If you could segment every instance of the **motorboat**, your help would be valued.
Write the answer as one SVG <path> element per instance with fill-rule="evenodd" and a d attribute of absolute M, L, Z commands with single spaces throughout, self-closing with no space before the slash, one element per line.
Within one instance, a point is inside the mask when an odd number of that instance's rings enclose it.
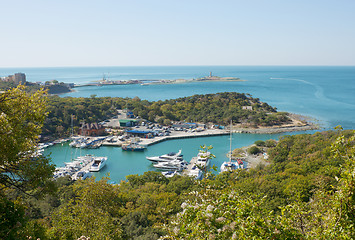
<path fill-rule="evenodd" d="M 82 156 L 77 157 L 74 161 L 70 162 L 66 162 L 65 165 L 65 166 L 74 168 L 79 169 L 83 168 L 84 167 L 90 163 L 94 160 L 94 156 L 92 155 L 86 154 L 88 155 Z"/>
<path fill-rule="evenodd" d="M 242 165 L 238 164 L 238 162 L 228 161 L 227 161 L 223 163 L 220 168 L 221 172 L 231 171 L 235 171 L 234 170 L 242 168 Z"/>
<path fill-rule="evenodd" d="M 94 157 L 94 159 L 89 169 L 90 172 L 97 172 L 101 170 L 105 165 L 107 160 L 107 157 Z"/>
<path fill-rule="evenodd" d="M 209 152 L 199 152 L 197 156 L 196 166 L 197 165 L 198 165 L 203 168 L 206 167 L 208 167 L 210 164 L 210 157 L 211 153 Z"/>
<path fill-rule="evenodd" d="M 143 151 L 147 148 L 146 147 L 135 143 L 130 143 L 132 144 L 122 145 L 122 150 L 127 151 Z"/>
<path fill-rule="evenodd" d="M 193 177 L 198 180 L 201 180 L 203 177 L 203 171 L 199 168 L 197 166 L 193 166 L 187 173 L 187 174 L 189 177 Z"/>
<path fill-rule="evenodd" d="M 181 155 L 181 151 L 183 150 L 179 150 L 177 153 L 173 152 L 159 156 L 150 157 L 146 157 L 146 159 L 154 163 L 164 162 L 168 162 L 174 160 L 183 160 L 183 155 Z"/>
<path fill-rule="evenodd" d="M 186 161 L 180 160 L 170 160 L 172 161 L 165 162 L 161 162 L 153 164 L 154 167 L 161 170 L 174 171 L 181 171 L 187 167 L 188 163 Z"/>
<path fill-rule="evenodd" d="M 175 171 L 164 171 L 162 172 L 163 176 L 164 176 L 168 178 L 170 178 L 176 175 L 180 175 L 179 172 Z"/>

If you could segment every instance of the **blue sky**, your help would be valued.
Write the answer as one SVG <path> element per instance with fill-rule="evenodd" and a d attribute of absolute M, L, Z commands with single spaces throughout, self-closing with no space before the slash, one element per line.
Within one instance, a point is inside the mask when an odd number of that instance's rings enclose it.
<path fill-rule="evenodd" d="M 145 0 L 95 0 L 63 0 L 59 1 L 41 0 L 0 0 L 0 35 L 0 67 L 98 66 L 142 66 L 185 65 L 355 65 L 355 1 L 351 0 L 330 1 L 326 0 L 299 0 L 295 1 L 279 0 L 220 1 L 200 0 Z"/>

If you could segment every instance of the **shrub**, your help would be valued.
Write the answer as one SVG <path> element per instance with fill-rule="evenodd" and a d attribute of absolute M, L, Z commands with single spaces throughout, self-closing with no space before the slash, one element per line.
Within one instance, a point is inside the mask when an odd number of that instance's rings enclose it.
<path fill-rule="evenodd" d="M 253 154 L 254 155 L 259 153 L 262 151 L 256 146 L 251 146 L 253 147 L 249 148 L 248 152 L 250 153 L 248 154 Z"/>
<path fill-rule="evenodd" d="M 275 140 L 271 139 L 266 141 L 265 142 L 265 146 L 268 147 L 275 147 L 277 143 Z"/>
<path fill-rule="evenodd" d="M 255 141 L 254 144 L 258 146 L 265 146 L 265 142 L 261 140 L 257 140 L 259 141 Z"/>

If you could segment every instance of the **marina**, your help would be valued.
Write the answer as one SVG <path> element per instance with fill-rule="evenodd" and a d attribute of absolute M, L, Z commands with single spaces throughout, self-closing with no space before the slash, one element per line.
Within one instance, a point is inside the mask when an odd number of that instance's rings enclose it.
<path fill-rule="evenodd" d="M 64 166 L 70 159 L 74 159 L 78 156 L 89 154 L 97 156 L 107 156 L 108 160 L 105 167 L 98 172 L 92 172 L 92 176 L 96 177 L 97 180 L 109 175 L 110 179 L 118 183 L 122 180 L 125 180 L 127 175 L 134 174 L 138 174 L 140 175 L 147 171 L 157 171 L 152 164 L 146 157 L 159 156 L 182 149 L 183 159 L 189 161 L 195 157 L 201 148 L 199 147 L 204 144 L 208 146 L 212 145 L 214 147 L 209 151 L 217 157 L 211 160 L 211 166 L 215 165 L 219 167 L 222 163 L 228 159 L 227 154 L 229 150 L 228 144 L 225 144 L 228 140 L 229 135 L 217 135 L 219 136 L 172 139 L 168 141 L 164 141 L 157 144 L 150 145 L 144 152 L 139 152 L 123 151 L 120 147 L 102 146 L 98 149 L 78 148 L 74 148 L 70 147 L 68 142 L 61 144 L 56 144 L 43 150 L 45 155 L 51 153 L 52 162 L 58 167 Z M 277 139 L 284 134 L 257 134 L 233 133 L 238 140 L 234 141 L 232 147 L 237 148 L 252 144 L 258 140 Z"/>
<path fill-rule="evenodd" d="M 62 94 L 61 97 L 90 97 L 93 93 L 98 97 L 128 97 L 133 98 L 137 96 L 142 99 L 153 101 L 171 99 L 199 94 L 204 94 L 231 91 L 249 93 L 260 100 L 278 108 L 278 111 L 285 111 L 308 116 L 317 120 L 322 129 L 331 129 L 339 124 L 345 129 L 353 128 L 355 116 L 353 100 L 354 85 L 353 81 L 354 67 L 285 67 L 276 66 L 272 67 L 252 66 L 198 66 L 196 67 L 122 67 L 64 68 L 57 69 L 35 68 L 25 69 L 29 81 L 46 81 L 52 76 L 56 76 L 57 81 L 72 82 L 82 85 L 102 78 L 102 73 L 109 72 L 112 79 L 122 80 L 127 79 L 181 79 L 198 78 L 211 71 L 218 76 L 234 76 L 247 81 L 213 82 L 199 82 L 152 85 L 142 86 L 138 84 L 126 85 L 98 86 L 91 86 L 76 88 L 74 92 Z M 213 145 L 212 153 L 217 157 L 211 161 L 211 166 L 216 165 L 219 169 L 223 162 L 228 162 L 229 143 L 228 134 L 221 131 L 221 135 L 202 133 L 178 133 L 174 136 L 158 136 L 153 139 L 144 139 L 139 143 L 148 147 L 142 152 L 123 151 L 120 147 L 123 142 L 117 139 L 102 141 L 101 147 L 95 149 L 85 148 L 70 148 L 66 142 L 43 148 L 43 154 L 47 155 L 51 152 L 51 158 L 54 164 L 60 166 L 79 155 L 91 154 L 99 156 L 107 156 L 109 160 L 100 172 L 93 172 L 92 175 L 99 179 L 109 174 L 112 180 L 118 182 L 125 179 L 126 174 L 142 174 L 147 171 L 156 170 L 146 158 L 148 156 L 159 156 L 168 152 L 183 149 L 184 158 L 188 161 L 194 157 L 202 144 Z M 277 139 L 281 136 L 287 134 L 312 133 L 316 131 L 287 132 L 283 133 L 260 132 L 256 134 L 249 129 L 242 129 L 237 132 L 233 132 L 232 148 L 239 148 L 253 144 L 257 140 Z M 2 69 L 2 75 L 13 73 L 14 69 Z"/>

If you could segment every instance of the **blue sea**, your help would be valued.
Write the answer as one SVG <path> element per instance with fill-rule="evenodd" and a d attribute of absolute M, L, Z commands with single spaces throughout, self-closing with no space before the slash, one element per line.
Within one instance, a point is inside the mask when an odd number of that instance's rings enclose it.
<path fill-rule="evenodd" d="M 280 111 L 285 111 L 305 115 L 311 117 L 325 129 L 331 129 L 338 125 L 346 129 L 355 129 L 355 66 L 180 66 L 178 67 L 74 67 L 52 68 L 0 68 L 0 76 L 6 76 L 18 72 L 25 73 L 28 81 L 35 82 L 39 81 L 43 82 L 55 79 L 61 82 L 83 84 L 101 80 L 104 75 L 111 80 L 126 80 L 189 79 L 207 76 L 211 71 L 214 76 L 227 77 L 237 77 L 245 81 L 237 82 L 198 82 L 175 84 L 142 86 L 138 85 L 94 86 L 75 88 L 75 92 L 61 95 L 63 97 L 89 97 L 94 94 L 98 96 L 123 97 L 137 97 L 153 101 L 169 99 L 201 94 L 232 91 L 250 94 L 254 97 L 275 107 Z M 214 145 L 213 153 L 218 157 L 214 160 L 217 166 L 227 159 L 225 155 L 229 148 L 228 136 L 215 137 L 175 140 L 161 143 L 151 146 L 145 153 L 130 153 L 124 152 L 119 148 L 104 147 L 99 149 L 87 150 L 79 154 L 89 153 L 99 155 L 105 155 L 109 157 L 108 166 L 95 176 L 99 178 L 110 172 L 111 179 L 116 181 L 123 180 L 127 174 L 139 174 L 152 169 L 151 165 L 145 160 L 145 156 L 163 154 L 170 151 L 178 151 L 181 147 L 187 160 L 197 154 L 198 149 L 201 144 Z M 278 138 L 281 134 L 264 135 L 242 134 L 233 134 L 233 147 L 239 147 L 248 145 L 259 139 Z M 69 147 L 60 145 L 50 148 L 47 152 L 52 152 L 52 159 L 58 166 L 69 160 L 72 151 Z"/>

